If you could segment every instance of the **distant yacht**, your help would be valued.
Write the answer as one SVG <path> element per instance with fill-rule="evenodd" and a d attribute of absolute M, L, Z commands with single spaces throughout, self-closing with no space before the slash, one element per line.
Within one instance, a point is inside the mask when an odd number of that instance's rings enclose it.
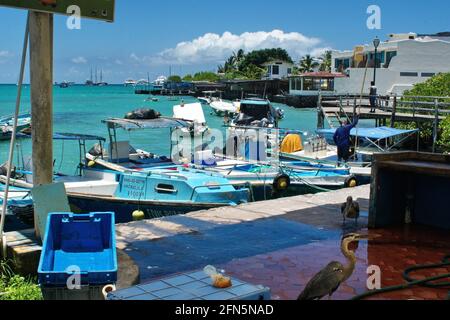
<path fill-rule="evenodd" d="M 156 86 L 163 86 L 167 81 L 168 80 L 167 77 L 164 76 L 160 76 L 152 83 Z"/>
<path fill-rule="evenodd" d="M 150 84 L 151 83 L 147 80 L 145 79 L 141 79 L 136 82 L 136 86 L 145 86 Z"/>
<path fill-rule="evenodd" d="M 101 69 L 100 74 L 100 81 L 98 81 L 98 71 L 96 67 L 95 74 L 95 80 L 94 82 L 93 75 L 93 71 L 91 67 L 91 77 L 85 83 L 86 86 L 108 86 L 108 83 L 103 81 L 103 72 Z"/>
<path fill-rule="evenodd" d="M 69 82 L 65 80 L 65 81 L 62 82 L 58 84 L 57 82 L 56 85 L 57 85 L 61 88 L 67 88 L 74 85 L 76 83 L 72 82 Z"/>
<path fill-rule="evenodd" d="M 124 85 L 124 86 L 128 87 L 126 86 L 135 86 L 137 83 L 138 82 L 134 80 L 130 78 L 130 79 L 125 80 Z"/>

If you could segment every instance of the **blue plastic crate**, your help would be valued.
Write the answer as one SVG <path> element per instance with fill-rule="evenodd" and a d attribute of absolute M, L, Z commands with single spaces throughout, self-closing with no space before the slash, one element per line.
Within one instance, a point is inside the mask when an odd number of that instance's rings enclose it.
<path fill-rule="evenodd" d="M 81 285 L 98 285 L 115 283 L 117 279 L 117 272 L 118 268 L 115 235 L 115 222 L 114 213 L 94 213 L 83 215 L 77 215 L 69 213 L 53 213 L 48 216 L 46 232 L 38 271 L 39 283 L 43 286 L 65 287 L 68 279 L 74 273 L 69 273 L 69 267 L 76 266 L 80 271 Z"/>

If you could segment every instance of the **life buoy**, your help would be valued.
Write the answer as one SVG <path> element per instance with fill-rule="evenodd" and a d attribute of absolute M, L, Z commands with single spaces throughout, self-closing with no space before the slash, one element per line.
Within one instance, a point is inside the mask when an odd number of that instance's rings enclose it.
<path fill-rule="evenodd" d="M 345 182 L 345 187 L 348 188 L 353 188 L 358 186 L 358 182 L 355 176 L 351 176 L 347 178 Z"/>
<path fill-rule="evenodd" d="M 284 191 L 290 187 L 291 181 L 289 176 L 285 174 L 280 174 L 274 179 L 273 186 L 274 191 L 280 192 L 278 191 Z"/>

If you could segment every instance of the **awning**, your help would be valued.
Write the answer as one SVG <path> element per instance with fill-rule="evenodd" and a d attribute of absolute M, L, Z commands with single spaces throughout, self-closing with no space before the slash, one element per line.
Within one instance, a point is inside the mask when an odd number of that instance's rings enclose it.
<path fill-rule="evenodd" d="M 411 130 L 404 130 L 386 127 L 379 127 L 377 128 L 355 128 L 351 130 L 351 135 L 355 137 L 357 136 L 361 138 L 366 138 L 370 139 L 379 140 L 391 138 L 404 135 L 409 135 L 413 133 L 419 132 L 419 129 Z M 334 135 L 337 129 L 321 129 L 316 131 L 319 134 L 327 134 Z"/>
<path fill-rule="evenodd" d="M 190 122 L 182 120 L 170 118 L 162 117 L 157 119 L 147 120 L 138 120 L 116 119 L 112 119 L 104 120 L 103 123 L 106 123 L 109 127 L 116 128 L 121 128 L 127 131 L 130 131 L 146 129 L 152 129 L 175 128 L 187 128 L 191 126 Z"/>
<path fill-rule="evenodd" d="M 106 139 L 102 137 L 98 136 L 80 134 L 64 133 L 54 133 L 53 138 L 53 140 L 77 141 L 106 141 Z M 17 136 L 20 138 L 27 138 L 31 139 L 32 135 L 22 133 L 18 133 Z"/>

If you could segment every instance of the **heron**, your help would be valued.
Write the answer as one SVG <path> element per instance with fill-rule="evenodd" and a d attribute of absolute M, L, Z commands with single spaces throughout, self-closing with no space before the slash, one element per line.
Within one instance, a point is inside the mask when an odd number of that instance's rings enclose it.
<path fill-rule="evenodd" d="M 352 233 L 343 237 L 341 244 L 341 251 L 348 261 L 348 263 L 345 267 L 341 262 L 334 261 L 329 264 L 312 278 L 306 286 L 303 292 L 299 296 L 297 300 L 319 300 L 328 295 L 330 297 L 338 290 L 342 283 L 348 280 L 354 272 L 356 265 L 356 257 L 354 252 L 349 249 L 349 245 L 354 242 L 358 242 L 363 239 L 368 239 L 368 235 L 363 235 Z"/>
<path fill-rule="evenodd" d="M 343 216 L 343 222 L 345 223 L 347 218 L 350 219 L 355 219 L 355 222 L 358 223 L 358 220 L 360 216 L 360 207 L 358 202 L 354 201 L 352 197 L 350 195 L 347 199 L 346 203 L 342 204 L 341 208 L 341 212 Z"/>

